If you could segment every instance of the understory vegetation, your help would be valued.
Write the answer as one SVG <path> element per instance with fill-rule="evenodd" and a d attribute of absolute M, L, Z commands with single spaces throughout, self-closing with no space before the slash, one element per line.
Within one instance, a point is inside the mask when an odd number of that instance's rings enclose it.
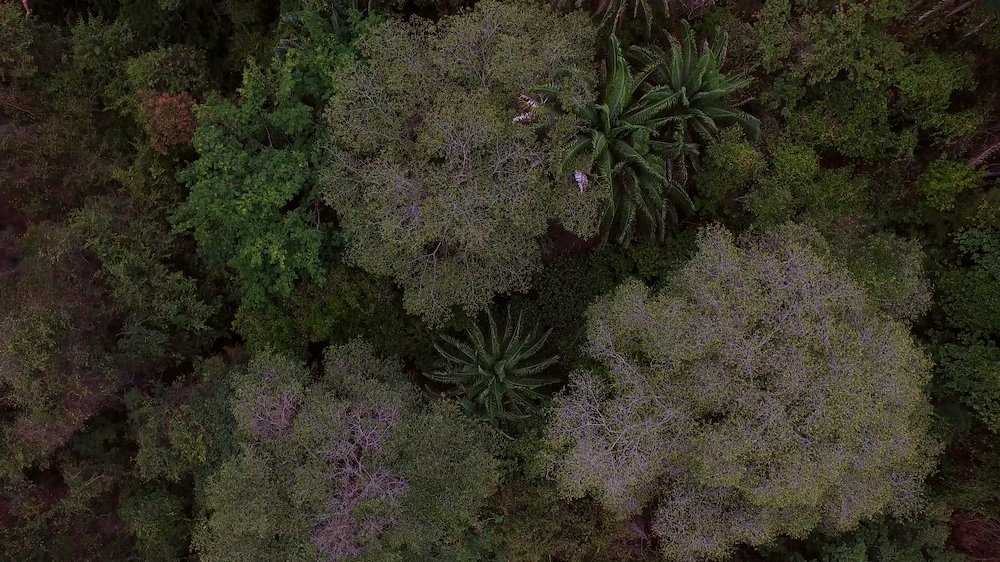
<path fill-rule="evenodd" d="M 0 560 L 594 562 L 956 562 L 1000 557 L 1000 2 L 992 0 L 376 0 L 0 0 Z"/>

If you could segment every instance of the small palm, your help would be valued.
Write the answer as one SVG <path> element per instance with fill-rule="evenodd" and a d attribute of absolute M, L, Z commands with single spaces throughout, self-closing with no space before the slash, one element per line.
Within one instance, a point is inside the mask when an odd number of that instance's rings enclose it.
<path fill-rule="evenodd" d="M 696 47 L 694 34 L 685 21 L 684 30 L 680 40 L 669 35 L 670 53 L 650 47 L 634 47 L 629 51 L 640 72 L 635 73 L 626 61 L 616 36 L 610 35 L 605 78 L 600 88 L 601 103 L 554 110 L 572 113 L 583 123 L 570 143 L 559 171 L 560 176 L 573 175 L 583 190 L 588 173 L 595 174 L 612 187 L 612 198 L 602 220 L 602 230 L 622 244 L 628 244 L 636 230 L 658 241 L 664 240 L 668 219 L 677 222 L 676 209 L 693 210 L 693 205 L 684 188 L 688 179 L 688 168 L 697 169 L 700 146 L 719 136 L 720 129 L 733 125 L 741 126 L 749 138 L 757 139 L 761 125 L 756 118 L 727 104 L 726 97 L 750 83 L 743 75 L 727 76 L 720 71 L 726 52 L 726 36 L 712 46 Z M 553 111 L 548 99 L 558 103 L 558 91 L 553 88 L 539 88 L 542 109 Z"/>
<path fill-rule="evenodd" d="M 633 47 L 629 53 L 636 63 L 652 70 L 649 76 L 651 85 L 650 91 L 661 97 L 671 97 L 676 101 L 669 109 L 669 118 L 659 140 L 653 142 L 654 148 L 662 150 L 667 159 L 678 164 L 673 171 L 686 175 L 686 164 L 696 168 L 700 146 L 717 138 L 721 129 L 731 126 L 740 126 L 748 138 L 754 140 L 760 135 L 760 122 L 756 117 L 732 107 L 726 101 L 730 95 L 750 85 L 750 79 L 742 74 L 731 76 L 724 75 L 721 69 L 726 56 L 728 36 L 724 34 L 712 44 L 705 42 L 699 50 L 693 31 L 685 20 L 680 40 L 669 34 L 670 52 L 666 53 L 655 47 Z"/>
<path fill-rule="evenodd" d="M 558 355 L 536 360 L 533 356 L 541 350 L 550 332 L 539 334 L 537 329 L 526 330 L 520 313 L 514 318 L 508 308 L 503 330 L 499 330 L 492 312 L 487 311 L 487 328 L 486 333 L 473 323 L 467 331 L 468 341 L 462 341 L 446 335 L 441 336 L 442 342 L 433 345 L 444 360 L 443 368 L 427 375 L 431 380 L 458 385 L 451 394 L 459 397 L 468 414 L 489 419 L 498 426 L 515 419 L 526 417 L 538 411 L 538 402 L 545 397 L 538 389 L 558 382 L 557 378 L 536 376 L 557 361 Z"/>
<path fill-rule="evenodd" d="M 602 13 L 606 25 L 610 25 L 613 31 L 617 30 L 624 21 L 641 19 L 645 35 L 649 37 L 655 20 L 666 18 L 669 14 L 669 0 L 600 0 L 597 13 Z"/>

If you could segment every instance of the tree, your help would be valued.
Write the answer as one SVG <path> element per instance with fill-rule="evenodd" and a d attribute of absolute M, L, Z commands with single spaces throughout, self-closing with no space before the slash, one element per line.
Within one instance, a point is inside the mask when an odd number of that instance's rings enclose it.
<path fill-rule="evenodd" d="M 966 162 L 961 162 L 943 158 L 939 158 L 930 164 L 918 180 L 917 186 L 929 206 L 939 211 L 948 211 L 954 208 L 956 199 L 962 192 L 979 186 L 984 179 L 984 175 Z"/>
<path fill-rule="evenodd" d="M 204 343 L 211 308 L 198 297 L 195 281 L 167 264 L 176 249 L 165 227 L 127 202 L 109 198 L 92 201 L 64 224 L 43 223 L 30 229 L 23 239 L 24 247 L 8 279 L 0 279 L 0 303 L 7 312 L 0 320 L 0 327 L 5 335 L 0 345 L 0 400 L 12 413 L 0 426 L 3 451 L 0 474 L 34 465 L 66 441 L 114 397 L 126 378 L 159 373 L 194 355 Z"/>
<path fill-rule="evenodd" d="M 33 45 L 35 41 L 34 27 L 22 8 L 15 3 L 7 1 L 0 3 L 0 28 L 3 39 L 0 45 L 0 82 L 10 83 L 13 89 L 17 89 L 17 82 L 22 79 L 28 79 L 34 76 L 38 71 L 33 50 Z"/>
<path fill-rule="evenodd" d="M 943 270 L 937 279 L 937 285 L 940 291 L 939 304 L 946 317 L 947 325 L 967 339 L 987 339 L 1000 333 L 1000 231 L 984 225 L 960 229 L 953 235 L 959 258 L 954 265 Z"/>
<path fill-rule="evenodd" d="M 432 323 L 441 323 L 457 305 L 472 315 L 486 307 L 495 294 L 527 289 L 530 275 L 539 268 L 541 253 L 537 238 L 546 231 L 550 220 L 572 221 L 581 215 L 579 231 L 593 230 L 600 194 L 579 192 L 575 186 L 552 179 L 556 147 L 542 138 L 535 124 L 518 122 L 513 107 L 519 96 L 538 84 L 548 82 L 560 67 L 587 69 L 594 30 L 580 13 L 563 16 L 534 4 L 479 2 L 473 12 L 445 18 L 433 25 L 422 20 L 405 24 L 391 20 L 368 31 L 362 42 L 359 59 L 345 65 L 337 75 L 337 91 L 326 110 L 330 137 L 324 196 L 337 212 L 347 245 L 347 260 L 369 272 L 390 277 L 403 288 L 405 309 Z"/>
<path fill-rule="evenodd" d="M 956 402 L 968 410 L 990 431 L 1000 434 L 1000 388 L 997 365 L 1000 360 L 1000 351 L 995 342 L 1000 329 L 1000 232 L 984 224 L 964 228 L 953 234 L 957 250 L 956 260 L 943 264 L 936 283 L 939 292 L 937 302 L 944 316 L 942 324 L 948 331 L 938 337 L 941 341 L 937 388 L 949 402 Z"/>
<path fill-rule="evenodd" d="M 791 140 L 837 151 L 847 158 L 871 161 L 911 158 L 920 138 L 918 133 L 928 133 L 943 143 L 952 143 L 974 134 L 984 111 L 961 102 L 957 93 L 975 88 L 972 57 L 939 54 L 924 48 L 925 43 L 918 41 L 919 49 L 907 47 L 892 30 L 901 25 L 913 3 L 885 0 L 858 3 L 821 3 L 799 0 L 767 0 L 760 12 L 755 28 L 762 69 L 774 75 L 761 101 L 781 111 L 786 120 L 785 132 Z"/>
<path fill-rule="evenodd" d="M 875 310 L 848 275 L 809 249 L 816 232 L 789 224 L 774 232 L 737 243 L 722 227 L 708 227 L 700 236 L 698 254 L 655 295 L 639 282 L 628 282 L 594 304 L 589 311 L 588 350 L 604 369 L 574 374 L 568 392 L 558 397 L 550 435 L 558 478 L 565 493 L 576 496 L 591 492 L 608 508 L 624 517 L 655 507 L 652 525 L 666 556 L 684 560 L 724 557 L 740 544 L 762 545 L 783 534 L 802 538 L 817 526 L 825 532 L 843 532 L 884 511 L 907 512 L 919 504 L 921 481 L 931 468 L 932 445 L 926 435 L 929 407 L 923 391 L 931 363 L 913 344 L 904 326 Z"/>
<path fill-rule="evenodd" d="M 324 376 L 315 382 L 302 364 L 282 356 L 263 354 L 232 374 L 235 397 L 232 410 L 237 421 L 240 452 L 224 463 L 205 488 L 206 516 L 197 529 L 193 544 L 205 560 L 346 559 L 385 560 L 433 559 L 435 551 L 446 560 L 465 527 L 475 523 L 480 506 L 498 483 L 498 466 L 490 451 L 491 438 L 483 427 L 463 417 L 454 405 L 441 401 L 428 406 L 419 399 L 415 388 L 404 382 L 397 361 L 376 357 L 367 345 L 359 342 L 326 350 Z"/>
<path fill-rule="evenodd" d="M 190 188 L 190 195 L 174 216 L 175 228 L 182 232 L 192 232 L 199 245 L 199 251 L 214 272 L 232 273 L 239 282 L 243 305 L 259 308 L 275 297 L 288 295 L 299 279 L 323 280 L 324 264 L 320 253 L 330 241 L 328 227 L 320 219 L 321 205 L 316 192 L 316 170 L 314 147 L 319 131 L 315 124 L 317 109 L 325 102 L 332 88 L 327 71 L 346 50 L 338 22 L 315 12 L 295 15 L 301 37 L 288 40 L 289 47 L 277 55 L 269 68 L 261 68 L 252 59 L 245 70 L 239 102 L 215 98 L 197 107 L 198 125 L 193 141 L 199 157 L 180 175 Z"/>

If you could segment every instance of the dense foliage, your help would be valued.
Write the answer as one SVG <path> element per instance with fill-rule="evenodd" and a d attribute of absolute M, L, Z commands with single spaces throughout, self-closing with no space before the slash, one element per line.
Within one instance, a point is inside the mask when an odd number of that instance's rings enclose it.
<path fill-rule="evenodd" d="M 0 0 L 0 560 L 292 560 L 498 562 L 951 562 L 994 559 L 1000 551 L 1000 6 L 998 0 L 280 0 Z"/>
<path fill-rule="evenodd" d="M 346 63 L 336 76 L 337 87 L 326 112 L 331 138 L 327 158 L 325 198 L 337 211 L 348 247 L 348 260 L 371 272 L 389 276 L 403 288 L 406 309 L 434 323 L 445 319 L 454 305 L 474 314 L 485 307 L 495 294 L 527 289 L 531 274 L 539 267 L 541 252 L 537 239 L 567 206 L 575 211 L 584 196 L 551 179 L 552 146 L 538 140 L 536 129 L 514 121 L 513 103 L 523 93 L 565 67 L 585 68 L 589 63 L 593 31 L 579 15 L 565 17 L 543 7 L 510 5 L 487 1 L 467 15 L 448 17 L 432 26 L 427 22 L 387 22 L 369 31 L 362 39 L 359 59 Z"/>
<path fill-rule="evenodd" d="M 429 559 L 435 555 L 454 559 L 453 550 L 465 527 L 475 523 L 483 500 L 490 495 L 498 477 L 497 461 L 491 456 L 488 434 L 446 402 L 424 405 L 402 376 L 398 362 L 377 357 L 367 346 L 359 342 L 326 350 L 323 377 L 311 382 L 309 369 L 286 357 L 263 354 L 233 373 L 234 407 L 239 451 L 221 465 L 205 486 L 206 518 L 195 533 L 195 547 L 206 560 L 288 560 L 304 558 L 390 560 Z"/>
<path fill-rule="evenodd" d="M 808 248 L 813 231 L 788 225 L 767 236 L 735 244 L 728 233 L 716 226 L 701 233 L 698 253 L 653 296 L 641 282 L 628 282 L 594 303 L 589 312 L 587 350 L 608 370 L 606 375 L 592 371 L 572 375 L 568 393 L 559 397 L 551 433 L 560 483 L 571 495 L 593 492 L 610 510 L 632 516 L 655 504 L 653 525 L 665 555 L 682 559 L 718 558 L 740 543 L 765 544 L 780 534 L 803 536 L 818 525 L 831 532 L 843 532 L 887 508 L 904 514 L 918 505 L 919 485 L 931 467 L 931 447 L 925 437 L 929 408 L 920 388 L 929 375 L 929 362 L 915 347 L 902 326 L 883 317 L 867 303 L 864 294 L 843 272 L 829 266 Z"/>

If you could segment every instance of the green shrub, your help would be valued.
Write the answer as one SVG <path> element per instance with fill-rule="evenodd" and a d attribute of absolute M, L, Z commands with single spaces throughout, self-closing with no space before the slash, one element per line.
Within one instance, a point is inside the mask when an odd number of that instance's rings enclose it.
<path fill-rule="evenodd" d="M 130 495 L 124 500 L 119 512 L 127 530 L 136 540 L 136 549 L 142 556 L 144 560 L 159 561 L 177 560 L 184 554 L 190 530 L 182 500 L 174 494 L 158 489 L 141 489 Z"/>
<path fill-rule="evenodd" d="M 940 364 L 938 369 L 945 389 L 966 407 L 992 432 L 1000 435 L 1000 348 L 993 344 L 976 342 L 969 345 L 947 344 L 942 347 Z"/>
<path fill-rule="evenodd" d="M 822 169 L 818 155 L 814 149 L 802 144 L 782 143 L 772 149 L 769 167 L 761 172 L 755 188 L 751 191 L 749 205 L 757 224 L 767 227 L 778 225 L 788 220 L 811 221 L 822 225 L 827 224 L 852 211 L 863 201 L 866 188 L 864 179 L 853 176 L 847 169 Z"/>
<path fill-rule="evenodd" d="M 784 548 L 768 548 L 763 551 L 769 562 L 961 562 L 966 559 L 961 553 L 954 550 L 949 541 L 951 533 L 950 520 L 951 508 L 940 502 L 934 502 L 918 516 L 903 520 L 884 518 L 862 524 L 856 531 L 838 536 L 825 536 L 818 533 L 806 541 L 783 544 Z"/>
<path fill-rule="evenodd" d="M 181 45 L 171 45 L 145 52 L 128 60 L 125 67 L 125 72 L 131 89 L 135 92 L 152 91 L 174 93 L 186 92 L 197 97 L 209 88 L 209 78 L 205 53 L 189 46 Z"/>
<path fill-rule="evenodd" d="M 878 232 L 869 234 L 843 226 L 831 228 L 830 243 L 833 254 L 842 262 L 866 294 L 870 302 L 888 316 L 905 323 L 912 323 L 927 311 L 932 301 L 932 288 L 925 275 L 924 268 L 924 255 L 919 245 L 915 242 L 898 237 L 888 232 Z"/>
<path fill-rule="evenodd" d="M 954 208 L 956 199 L 962 192 L 979 186 L 983 180 L 983 174 L 965 162 L 954 161 L 943 157 L 931 163 L 917 181 L 917 187 L 931 207 L 940 211 L 949 211 Z"/>
<path fill-rule="evenodd" d="M 946 316 L 946 322 L 954 329 L 967 337 L 976 338 L 987 337 L 1000 333 L 1000 235 L 997 231 L 977 228 L 965 228 L 956 233 L 953 238 L 963 260 L 943 268 L 936 283 L 940 293 L 939 303 Z"/>
<path fill-rule="evenodd" d="M 146 395 L 140 395 L 135 391 L 127 397 L 126 402 L 129 407 L 129 419 L 132 438 L 138 449 L 134 458 L 137 477 L 144 482 L 152 483 L 161 482 L 176 484 L 193 480 L 196 489 L 201 489 L 208 474 L 212 473 L 225 460 L 237 452 L 237 445 L 234 434 L 235 421 L 229 408 L 233 391 L 225 379 L 228 369 L 222 358 L 211 358 L 201 363 L 192 375 L 179 378 L 171 387 Z"/>
<path fill-rule="evenodd" d="M 764 68 L 774 79 L 762 99 L 784 115 L 791 140 L 837 151 L 845 157 L 870 161 L 911 158 L 918 143 L 918 131 L 928 131 L 940 142 L 953 143 L 974 134 L 979 125 L 981 110 L 963 105 L 954 94 L 971 91 L 975 86 L 972 58 L 909 48 L 893 30 L 907 14 L 910 4 L 896 0 L 859 3 L 819 3 L 784 0 L 767 0 L 756 23 L 757 44 Z"/>
<path fill-rule="evenodd" d="M 25 16 L 23 8 L 12 1 L 0 3 L 0 61 L 0 81 L 10 81 L 15 87 L 19 80 L 29 79 L 35 75 L 38 70 L 33 49 L 35 41 L 35 31 L 31 20 Z"/>
<path fill-rule="evenodd" d="M 717 141 L 709 143 L 702 158 L 702 166 L 697 176 L 696 184 L 699 197 L 696 201 L 701 212 L 710 216 L 715 215 L 727 198 L 743 194 L 763 172 L 765 165 L 765 160 L 759 151 L 746 139 L 738 128 L 728 128 L 723 131 Z"/>
<path fill-rule="evenodd" d="M 269 350 L 303 357 L 311 343 L 345 343 L 356 337 L 362 337 L 384 352 L 414 360 L 421 366 L 427 365 L 433 360 L 432 335 L 418 318 L 407 314 L 403 307 L 400 292 L 384 279 L 342 264 L 333 264 L 322 282 L 299 283 L 288 297 L 277 299 L 264 308 L 244 308 L 237 312 L 233 327 L 246 341 L 247 348 L 252 352 Z"/>
<path fill-rule="evenodd" d="M 585 335 L 585 312 L 594 300 L 611 289 L 632 274 L 635 264 L 629 253 L 619 246 L 605 246 L 588 255 L 555 259 L 540 272 L 535 282 L 537 294 L 530 302 L 531 309 L 540 323 L 553 329 L 553 340 L 565 364 L 575 365 L 581 357 L 580 343 Z M 637 248 L 646 248 L 641 244 Z"/>
<path fill-rule="evenodd" d="M 957 142 L 974 135 L 982 122 L 982 113 L 974 109 L 956 112 L 951 109 L 951 101 L 956 92 L 973 90 L 976 84 L 973 76 L 974 58 L 971 54 L 966 56 L 931 53 L 923 55 L 897 72 L 898 87 L 904 99 L 904 107 L 914 112 L 917 124 L 932 131 L 947 143 Z"/>

